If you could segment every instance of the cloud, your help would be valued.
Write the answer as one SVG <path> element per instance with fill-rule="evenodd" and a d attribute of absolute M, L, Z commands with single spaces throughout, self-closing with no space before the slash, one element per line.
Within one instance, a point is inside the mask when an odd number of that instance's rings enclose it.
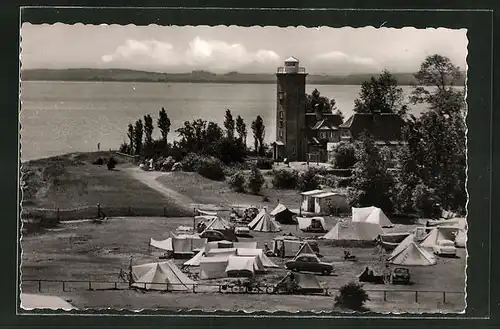
<path fill-rule="evenodd" d="M 350 55 L 340 51 L 330 51 L 332 52 L 323 53 L 315 56 L 312 60 L 312 64 L 314 68 L 323 72 L 327 72 L 332 71 L 338 73 L 350 74 L 351 73 L 378 72 L 382 71 L 382 66 L 375 60 L 373 58 Z"/>
<path fill-rule="evenodd" d="M 205 40 L 200 37 L 196 37 L 187 45 L 187 49 L 175 48 L 171 43 L 154 40 L 137 40 L 129 39 L 124 44 L 119 46 L 112 54 L 106 54 L 101 57 L 101 61 L 108 64 L 127 64 L 146 65 L 150 67 L 155 67 L 167 69 L 187 70 L 200 69 L 224 72 L 252 67 L 260 68 L 265 67 L 274 68 L 280 60 L 280 56 L 271 50 L 260 49 L 254 52 L 248 51 L 244 45 L 239 43 L 229 43 L 218 40 Z"/>

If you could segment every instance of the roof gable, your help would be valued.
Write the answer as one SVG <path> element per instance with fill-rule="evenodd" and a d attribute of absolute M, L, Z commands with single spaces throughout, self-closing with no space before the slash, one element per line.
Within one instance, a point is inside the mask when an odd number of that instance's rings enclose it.
<path fill-rule="evenodd" d="M 349 129 L 354 139 L 359 139 L 363 132 L 368 132 L 373 136 L 375 140 L 391 141 L 402 140 L 402 129 L 406 123 L 399 115 L 390 113 L 374 114 L 357 113 L 352 116 L 343 124 L 339 127 Z"/>

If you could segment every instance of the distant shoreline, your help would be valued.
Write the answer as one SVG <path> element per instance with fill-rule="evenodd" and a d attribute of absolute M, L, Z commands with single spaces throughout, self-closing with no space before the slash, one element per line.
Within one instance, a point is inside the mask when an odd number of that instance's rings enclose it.
<path fill-rule="evenodd" d="M 252 74 L 246 73 L 232 72 L 225 74 L 216 74 L 205 71 L 195 71 L 187 73 L 165 73 L 142 71 L 119 69 L 90 69 L 83 68 L 79 69 L 29 69 L 21 71 L 21 81 L 40 81 L 105 82 L 177 83 L 209 83 L 232 84 L 276 84 L 277 79 L 275 74 L 267 73 L 256 73 Z M 369 80 L 373 77 L 380 75 L 376 73 L 367 73 L 365 74 L 355 74 L 344 76 L 309 74 L 306 79 L 307 84 L 322 85 L 360 85 L 364 82 Z M 393 76 L 398 80 L 398 84 L 402 86 L 407 86 L 414 85 L 417 81 L 412 73 L 394 73 Z M 465 72 L 463 75 L 463 85 L 465 85 Z"/>

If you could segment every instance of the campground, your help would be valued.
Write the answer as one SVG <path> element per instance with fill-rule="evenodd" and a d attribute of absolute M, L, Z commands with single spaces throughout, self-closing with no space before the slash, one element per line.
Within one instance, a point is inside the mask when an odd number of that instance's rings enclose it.
<path fill-rule="evenodd" d="M 71 300 L 77 308 L 166 309 L 243 310 L 258 311 L 264 310 L 305 311 L 332 311 L 335 289 L 355 279 L 367 265 L 377 272 L 382 271 L 386 264 L 382 261 L 386 256 L 376 248 L 347 248 L 350 252 L 358 258 L 357 262 L 343 261 L 343 248 L 333 246 L 327 241 L 318 240 L 322 261 L 334 263 L 334 274 L 329 276 L 318 275 L 317 279 L 323 287 L 328 287 L 332 296 L 307 296 L 252 294 L 238 294 L 211 292 L 194 293 L 190 292 L 161 293 L 157 292 L 140 292 L 132 290 L 88 290 L 88 281 L 112 281 L 121 282 L 119 275 L 120 270 L 127 270 L 131 256 L 134 265 L 158 261 L 162 251 L 148 246 L 150 238 L 164 240 L 181 225 L 193 226 L 193 218 L 111 218 L 99 224 L 88 221 L 66 222 L 44 233 L 24 236 L 22 242 L 22 291 L 30 293 L 38 293 L 38 283 L 30 280 L 42 279 L 61 280 L 79 280 L 83 282 L 67 283 L 64 293 L 60 283 L 43 283 L 41 293 L 57 294 Z M 367 305 L 370 310 L 377 312 L 437 312 L 458 312 L 465 308 L 464 297 L 465 275 L 466 254 L 462 247 L 458 252 L 458 258 L 438 258 L 436 265 L 410 267 L 413 284 L 409 286 L 363 284 L 371 299 Z M 252 232 L 252 238 L 240 238 L 239 241 L 256 241 L 258 248 L 263 248 L 265 243 L 269 244 L 275 236 L 287 233 L 310 238 L 323 234 L 301 233 L 295 225 L 282 225 L 283 231 L 278 233 Z M 283 264 L 285 260 L 274 257 L 270 259 L 280 266 L 256 277 L 263 284 L 275 284 L 287 273 Z M 401 232 L 410 231 L 416 225 L 397 225 L 391 230 Z M 204 280 L 199 283 L 222 283 L 236 280 L 226 279 Z M 328 230 L 335 225 L 337 218 L 328 217 L 325 222 Z M 101 286 L 94 284 L 94 289 L 110 288 L 112 284 Z M 458 293 L 446 293 L 446 304 L 442 302 L 442 291 Z M 185 260 L 174 260 L 179 268 Z M 418 303 L 415 302 L 415 291 L 419 291 Z M 386 302 L 382 299 L 386 289 Z"/>

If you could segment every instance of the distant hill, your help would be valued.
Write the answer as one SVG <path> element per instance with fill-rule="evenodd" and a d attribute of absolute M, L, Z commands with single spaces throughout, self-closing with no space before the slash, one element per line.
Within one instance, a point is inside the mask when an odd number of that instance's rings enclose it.
<path fill-rule="evenodd" d="M 276 83 L 276 78 L 275 74 L 252 74 L 235 72 L 231 72 L 224 74 L 217 74 L 205 71 L 195 71 L 188 73 L 163 73 L 133 70 L 123 69 L 99 69 L 80 68 L 76 69 L 35 69 L 23 70 L 20 78 L 24 81 L 112 81 L 135 82 L 179 82 L 202 83 Z M 354 74 L 346 76 L 312 75 L 307 75 L 307 82 L 311 84 L 346 85 L 359 85 L 378 74 Z M 400 85 L 410 85 L 416 82 L 412 73 L 395 73 L 394 75 L 397 79 Z M 463 78 L 460 84 L 465 84 L 465 78 Z"/>

